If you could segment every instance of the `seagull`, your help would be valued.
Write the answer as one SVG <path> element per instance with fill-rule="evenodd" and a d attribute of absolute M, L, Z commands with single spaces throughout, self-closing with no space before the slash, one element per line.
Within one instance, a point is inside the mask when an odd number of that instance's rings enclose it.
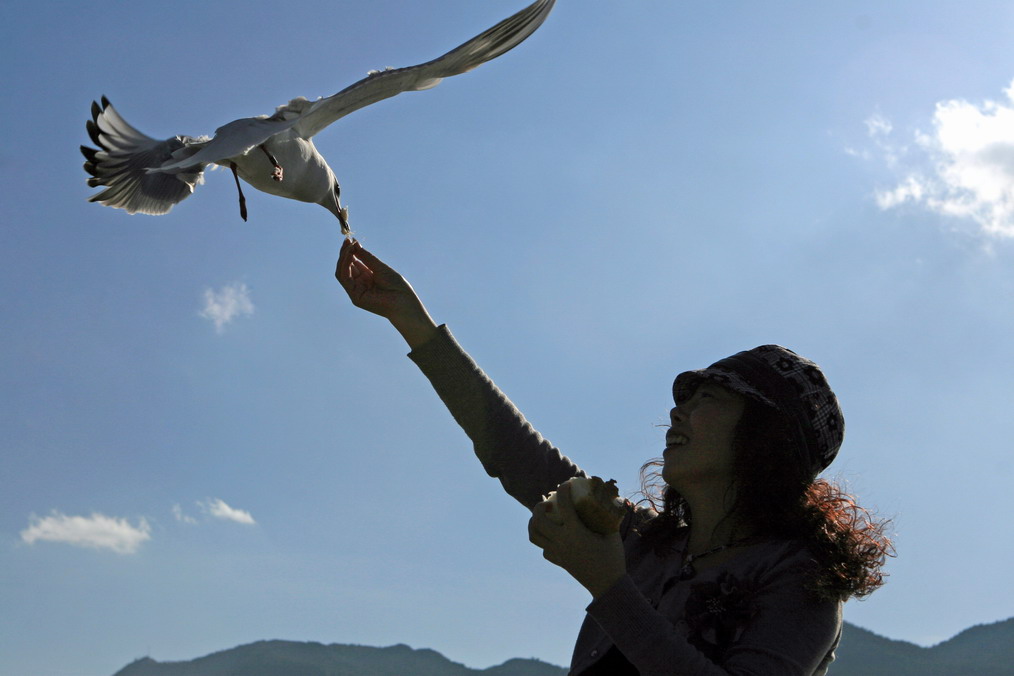
<path fill-rule="evenodd" d="M 349 236 L 348 209 L 340 204 L 340 186 L 331 168 L 313 144 L 312 138 L 333 122 L 361 108 L 406 91 L 426 90 L 435 86 L 444 78 L 464 73 L 511 50 L 530 36 L 546 20 L 556 0 L 537 0 L 530 5 L 437 59 L 413 66 L 372 71 L 365 78 L 331 96 L 312 101 L 300 96 L 281 106 L 273 114 L 234 120 L 217 129 L 213 137 L 178 135 L 163 141 L 147 136 L 126 122 L 105 96 L 91 106 L 92 119 L 85 124 L 89 135 L 98 148 L 82 146 L 89 187 L 106 187 L 88 200 L 132 213 L 163 215 L 195 191 L 208 164 L 230 168 L 238 188 L 241 219 L 247 220 L 247 208 L 239 178 L 259 190 L 282 197 L 322 205 L 338 218 L 343 235 Z"/>

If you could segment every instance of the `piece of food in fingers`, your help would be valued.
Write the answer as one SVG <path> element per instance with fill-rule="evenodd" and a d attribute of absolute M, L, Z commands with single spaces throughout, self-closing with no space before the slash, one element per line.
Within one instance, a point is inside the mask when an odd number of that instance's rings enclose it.
<path fill-rule="evenodd" d="M 626 512 L 625 501 L 620 498 L 615 480 L 605 481 L 599 477 L 573 477 L 566 482 L 570 487 L 572 502 L 579 517 L 586 527 L 595 532 L 605 535 L 617 532 L 620 524 Z M 546 497 L 546 512 L 550 519 L 557 523 L 562 523 L 557 504 L 557 491 L 553 491 Z"/>

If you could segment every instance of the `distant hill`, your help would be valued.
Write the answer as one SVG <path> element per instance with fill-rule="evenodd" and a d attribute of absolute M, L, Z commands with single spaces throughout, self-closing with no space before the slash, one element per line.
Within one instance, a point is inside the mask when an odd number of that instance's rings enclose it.
<path fill-rule="evenodd" d="M 147 658 L 139 659 L 117 672 L 114 676 L 565 676 L 567 670 L 535 659 L 513 659 L 492 668 L 477 670 L 451 661 L 436 651 L 425 649 L 415 649 L 401 644 L 384 648 L 350 645 L 273 640 L 252 643 L 184 662 L 160 662 Z"/>
<path fill-rule="evenodd" d="M 974 626 L 935 646 L 924 648 L 908 642 L 891 640 L 850 624 L 845 624 L 841 644 L 827 676 L 1014 676 L 1014 617 L 991 624 Z"/>
<path fill-rule="evenodd" d="M 472 669 L 448 659 L 436 651 L 400 645 L 381 648 L 364 646 L 272 640 L 252 643 L 183 662 L 159 662 L 149 658 L 139 659 L 117 672 L 114 676 L 565 676 L 567 670 L 535 659 L 513 659 L 489 669 Z M 975 626 L 933 647 L 925 648 L 907 642 L 888 639 L 848 623 L 844 627 L 842 641 L 828 676 L 1014 676 L 1014 618 L 991 624 Z"/>

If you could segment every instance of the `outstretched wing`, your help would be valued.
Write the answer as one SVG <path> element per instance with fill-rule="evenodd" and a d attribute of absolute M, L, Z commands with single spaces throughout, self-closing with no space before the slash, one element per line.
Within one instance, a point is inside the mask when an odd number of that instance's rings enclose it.
<path fill-rule="evenodd" d="M 91 139 L 99 148 L 80 146 L 85 159 L 84 168 L 92 177 L 87 180 L 90 187 L 106 186 L 105 190 L 90 197 L 89 201 L 116 208 L 121 208 L 132 214 L 137 212 L 156 215 L 168 213 L 173 206 L 192 194 L 195 186 L 203 180 L 203 165 L 190 163 L 188 170 L 172 173 L 149 173 L 150 169 L 193 151 L 193 139 L 182 137 L 160 140 L 149 137 L 128 124 L 117 112 L 106 98 L 102 96 L 102 105 L 92 102 L 92 120 L 88 121 L 86 127 Z"/>
<path fill-rule="evenodd" d="M 304 138 L 310 138 L 338 119 L 363 107 L 406 91 L 423 90 L 436 86 L 443 78 L 467 72 L 507 52 L 528 38 L 545 20 L 555 4 L 555 0 L 538 0 L 529 6 L 439 58 L 419 65 L 376 72 L 332 96 L 316 101 L 303 112 L 295 126 L 295 131 Z"/>

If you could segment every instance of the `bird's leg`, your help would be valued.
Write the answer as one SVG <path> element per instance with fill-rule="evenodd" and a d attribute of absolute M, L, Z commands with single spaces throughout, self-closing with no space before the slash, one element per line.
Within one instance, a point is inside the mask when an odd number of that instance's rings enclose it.
<path fill-rule="evenodd" d="M 274 157 L 263 144 L 259 145 L 259 146 L 265 154 L 273 166 L 274 170 L 272 177 L 274 180 L 279 182 L 283 180 L 283 169 Z"/>
<path fill-rule="evenodd" d="M 247 221 L 247 213 L 245 197 L 244 197 L 240 183 L 237 170 L 237 166 L 233 161 L 230 165 L 236 184 L 239 194 L 240 213 L 241 217 L 244 221 Z"/>

